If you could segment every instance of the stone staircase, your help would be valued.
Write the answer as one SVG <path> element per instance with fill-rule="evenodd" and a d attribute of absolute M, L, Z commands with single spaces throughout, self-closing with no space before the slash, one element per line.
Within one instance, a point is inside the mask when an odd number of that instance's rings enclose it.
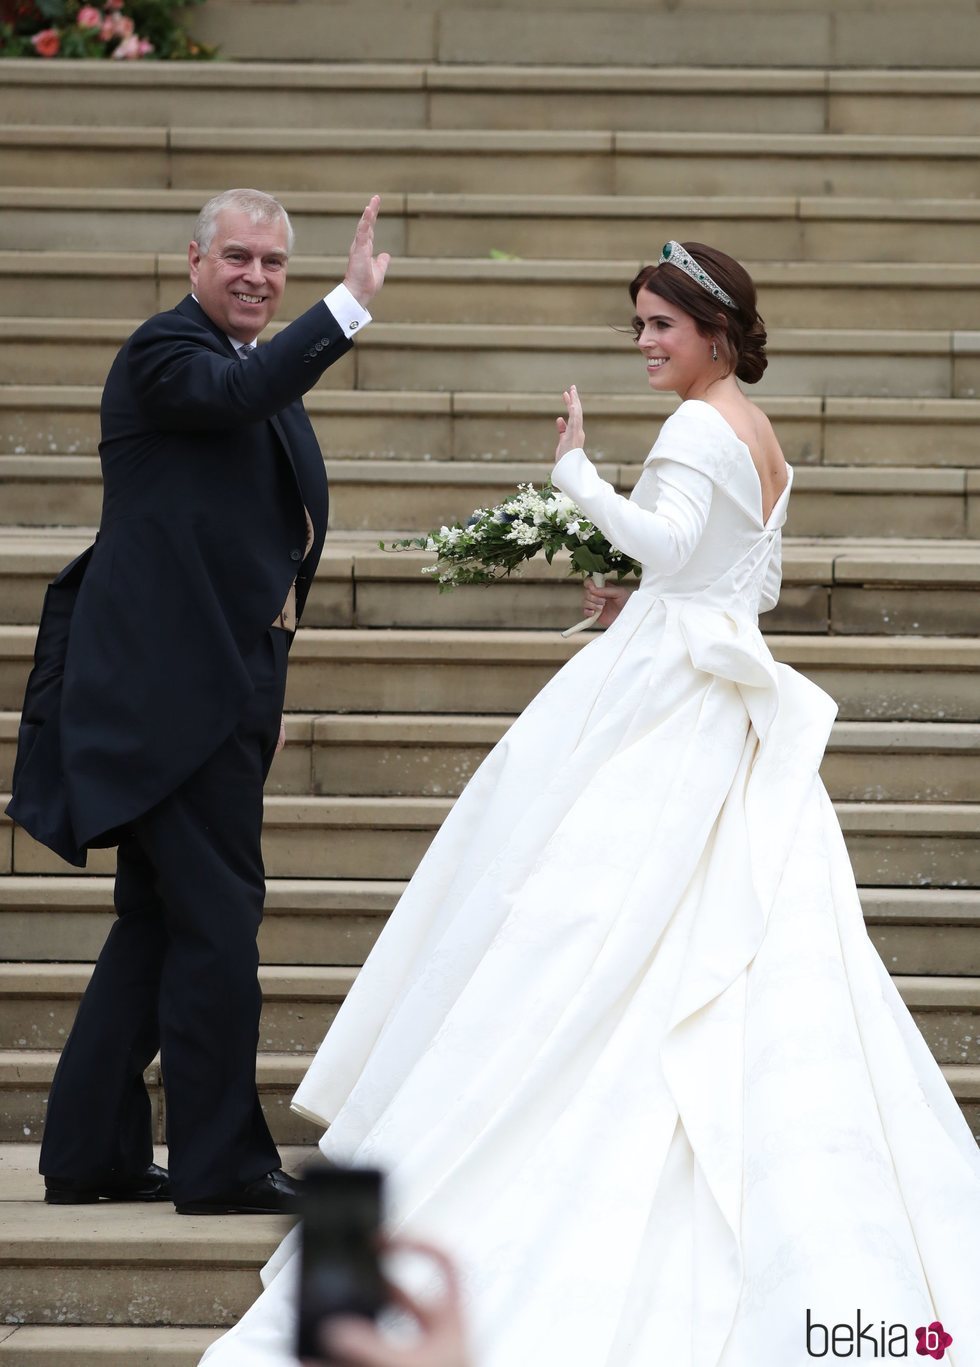
<path fill-rule="evenodd" d="M 774 653 L 823 685 L 841 705 L 823 772 L 853 857 L 870 935 L 980 1138 L 980 694 L 980 441 L 980 273 L 975 248 L 980 220 L 980 30 L 972 0 L 925 12 L 896 0 L 890 15 L 858 0 L 825 6 L 745 0 L 734 10 L 622 0 L 602 11 L 572 0 L 559 40 L 545 7 L 414 0 L 403 5 L 211 2 L 194 21 L 239 62 L 197 66 L 0 63 L 0 792 L 9 791 L 19 707 L 45 582 L 90 540 L 99 515 L 98 395 L 111 355 L 139 320 L 185 294 L 183 249 L 206 193 L 240 181 L 283 192 L 304 252 L 291 265 L 285 319 L 338 278 L 356 214 L 371 190 L 384 193 L 382 245 L 397 254 L 373 327 L 308 399 L 333 482 L 332 532 L 289 673 L 287 745 L 270 778 L 265 836 L 269 894 L 263 937 L 260 1091 L 289 1163 L 300 1162 L 317 1133 L 288 1108 L 307 1061 L 454 796 L 517 711 L 582 643 L 556 634 L 578 615 L 578 592 L 561 567 L 539 565 L 497 589 L 441 595 L 419 575 L 423 557 L 379 552 L 378 539 L 455 518 L 550 469 L 557 392 L 573 378 L 584 391 L 590 452 L 625 491 L 671 404 L 648 394 L 627 333 L 627 281 L 668 236 L 714 241 L 751 265 L 772 337 L 772 364 L 758 392 L 796 469 L 781 605 L 763 621 Z M 111 852 L 76 874 L 0 819 L 0 1196 L 6 1237 L 0 1255 L 0 1364 L 191 1366 L 219 1326 L 233 1322 L 258 1291 L 256 1271 L 282 1234 L 278 1220 L 179 1220 L 168 1208 L 45 1208 L 35 1164 L 48 1083 L 111 914 Z M 156 1068 L 150 1077 L 161 1143 L 164 1108 Z"/>

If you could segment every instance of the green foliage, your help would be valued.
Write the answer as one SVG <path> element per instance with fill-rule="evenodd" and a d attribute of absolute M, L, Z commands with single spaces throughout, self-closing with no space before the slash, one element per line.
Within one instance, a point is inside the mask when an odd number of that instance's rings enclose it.
<path fill-rule="evenodd" d="M 156 55 L 161 59 L 180 60 L 192 60 L 213 59 L 216 55 L 216 49 L 193 42 L 186 30 L 175 21 L 175 15 L 204 4 L 205 0 L 180 0 L 179 5 L 173 0 L 127 0 L 125 10 L 133 17 L 138 32 L 153 43 Z"/>

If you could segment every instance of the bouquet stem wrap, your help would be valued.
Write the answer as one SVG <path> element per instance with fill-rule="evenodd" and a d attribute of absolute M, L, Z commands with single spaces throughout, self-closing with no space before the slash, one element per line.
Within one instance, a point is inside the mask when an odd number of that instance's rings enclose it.
<path fill-rule="evenodd" d="M 601 615 L 602 609 L 561 632 L 562 638 L 568 638 L 595 625 Z M 590 576 L 598 588 L 605 587 L 606 577 L 604 573 L 595 571 Z"/>

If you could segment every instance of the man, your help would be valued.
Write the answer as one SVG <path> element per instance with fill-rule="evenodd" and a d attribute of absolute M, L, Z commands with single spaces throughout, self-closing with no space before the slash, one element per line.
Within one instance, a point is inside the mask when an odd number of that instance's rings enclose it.
<path fill-rule="evenodd" d="M 62 1055 L 50 1095 L 40 1161 L 49 1203 L 173 1199 L 180 1213 L 266 1212 L 293 1208 L 296 1184 L 285 1175 L 260 1108 L 254 1075 L 260 1011 L 256 939 L 265 893 L 260 844 L 263 782 L 280 740 L 287 655 L 324 543 L 328 503 L 323 461 L 301 398 L 371 319 L 366 307 L 383 282 L 389 256 L 374 256 L 373 233 L 381 200 L 374 196 L 358 224 L 343 283 L 254 353 L 254 340 L 280 308 L 293 236 L 280 203 L 255 190 L 231 190 L 204 205 L 188 252 L 192 295 L 143 324 L 122 347 L 109 373 L 102 400 L 103 511 L 97 541 L 48 590 L 22 721 L 9 815 L 38 839 L 78 866 L 92 847 L 118 844 L 114 922 Z M 151 1115 L 142 1073 L 160 1047 L 171 1173 L 152 1164 Z"/>

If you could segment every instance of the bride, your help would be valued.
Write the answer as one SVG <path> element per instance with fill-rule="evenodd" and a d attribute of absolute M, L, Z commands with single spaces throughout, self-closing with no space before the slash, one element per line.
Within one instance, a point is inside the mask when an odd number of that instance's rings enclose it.
<path fill-rule="evenodd" d="M 673 243 L 631 283 L 635 335 L 653 391 L 675 391 L 683 401 L 664 425 L 628 501 L 601 479 L 585 452 L 582 409 L 574 386 L 566 394 L 553 479 L 617 545 L 644 565 L 638 591 L 588 591 L 609 629 L 576 654 L 531 703 L 477 771 L 419 866 L 294 1098 L 297 1111 L 330 1128 L 320 1145 L 329 1160 L 381 1166 L 390 1174 L 390 1230 L 440 1243 L 457 1257 L 479 1367 L 799 1367 L 821 1357 L 941 1358 L 957 1367 L 980 1364 L 980 1159 L 967 1123 L 869 939 L 839 824 L 817 772 L 837 708 L 822 690 L 771 657 L 756 620 L 779 596 L 780 541 L 793 479 L 768 421 L 738 387 L 763 375 L 766 339 L 751 278 L 730 256 L 696 243 Z M 292 1358 L 295 1233 L 265 1268 L 266 1290 L 244 1318 L 204 1355 L 208 1367 L 287 1367 Z"/>

